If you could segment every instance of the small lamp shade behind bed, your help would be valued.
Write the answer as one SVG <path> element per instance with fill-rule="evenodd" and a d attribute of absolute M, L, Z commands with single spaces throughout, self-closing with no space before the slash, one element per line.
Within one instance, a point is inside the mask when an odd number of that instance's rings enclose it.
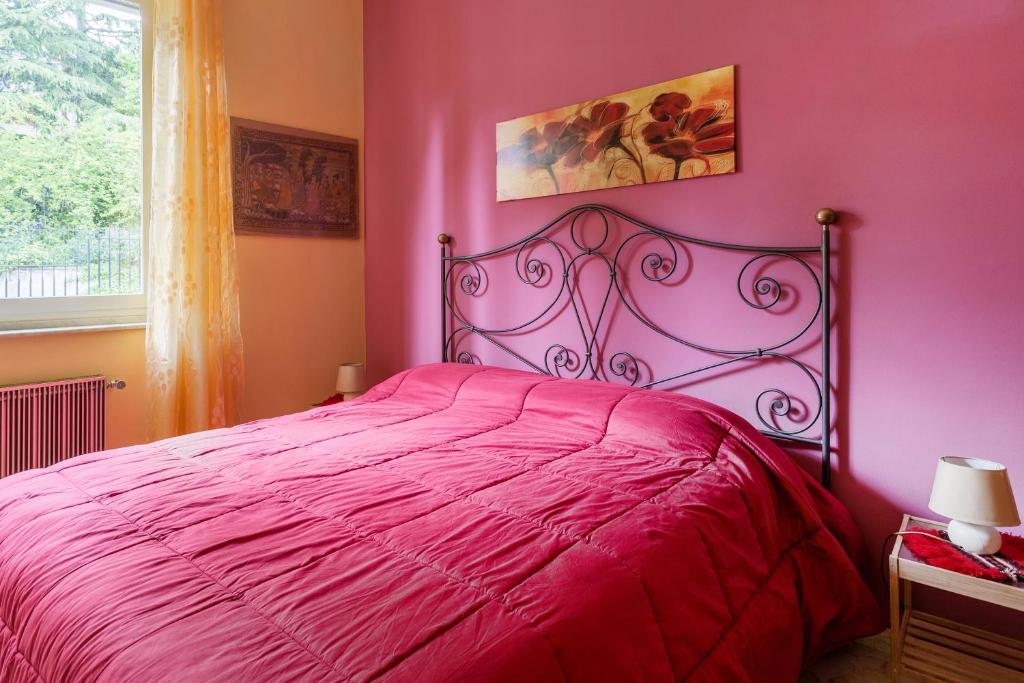
<path fill-rule="evenodd" d="M 366 388 L 365 364 L 361 363 L 346 363 L 339 366 L 336 385 L 337 391 L 343 395 L 344 400 L 350 400 L 355 398 L 365 392 Z"/>
<path fill-rule="evenodd" d="M 955 457 L 944 457 L 939 460 L 929 504 L 930 509 L 951 519 L 948 528 L 949 539 L 967 551 L 980 554 L 994 554 L 1000 550 L 1001 538 L 996 526 L 1015 526 L 1021 523 L 1005 465 L 982 459 Z"/>

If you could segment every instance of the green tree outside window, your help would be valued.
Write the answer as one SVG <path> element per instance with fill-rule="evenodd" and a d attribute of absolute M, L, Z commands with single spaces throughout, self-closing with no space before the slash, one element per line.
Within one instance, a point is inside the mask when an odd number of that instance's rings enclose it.
<path fill-rule="evenodd" d="M 141 215 L 141 41 L 138 14 L 93 0 L 0 0 L 0 277 L 15 266 L 87 265 L 93 293 L 114 293 L 117 287 L 107 285 L 113 267 L 138 268 Z M 119 266 L 107 254 L 107 264 L 101 263 L 104 251 L 91 245 L 106 245 L 107 252 L 117 246 Z"/>

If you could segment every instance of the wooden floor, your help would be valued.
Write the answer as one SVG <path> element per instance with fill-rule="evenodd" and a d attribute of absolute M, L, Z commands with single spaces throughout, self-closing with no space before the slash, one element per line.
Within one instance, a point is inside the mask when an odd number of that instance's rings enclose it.
<path fill-rule="evenodd" d="M 888 630 L 878 635 L 858 641 L 811 664 L 804 672 L 799 683 L 889 683 L 889 662 L 890 644 Z M 926 680 L 913 675 L 905 675 L 900 679 L 907 683 L 919 683 Z"/>

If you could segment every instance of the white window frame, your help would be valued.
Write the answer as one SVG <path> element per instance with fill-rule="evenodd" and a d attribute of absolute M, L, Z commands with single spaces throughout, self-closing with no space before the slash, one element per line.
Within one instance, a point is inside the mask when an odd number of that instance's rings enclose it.
<path fill-rule="evenodd" d="M 0 334 L 40 330 L 71 331 L 78 328 L 129 327 L 143 327 L 146 322 L 146 285 L 148 252 L 151 158 L 152 63 L 153 41 L 151 0 L 92 0 L 98 4 L 139 10 L 141 15 L 142 81 L 142 222 L 141 293 L 116 295 L 94 295 L 0 299 Z"/>

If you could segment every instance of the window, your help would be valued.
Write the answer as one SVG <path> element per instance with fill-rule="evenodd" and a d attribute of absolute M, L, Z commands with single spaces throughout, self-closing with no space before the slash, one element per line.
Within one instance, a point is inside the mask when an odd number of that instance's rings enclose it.
<path fill-rule="evenodd" d="M 149 39 L 143 23 L 144 4 L 122 0 L 0 0 L 0 331 L 138 323 L 144 322 L 145 185 L 147 138 Z"/>

